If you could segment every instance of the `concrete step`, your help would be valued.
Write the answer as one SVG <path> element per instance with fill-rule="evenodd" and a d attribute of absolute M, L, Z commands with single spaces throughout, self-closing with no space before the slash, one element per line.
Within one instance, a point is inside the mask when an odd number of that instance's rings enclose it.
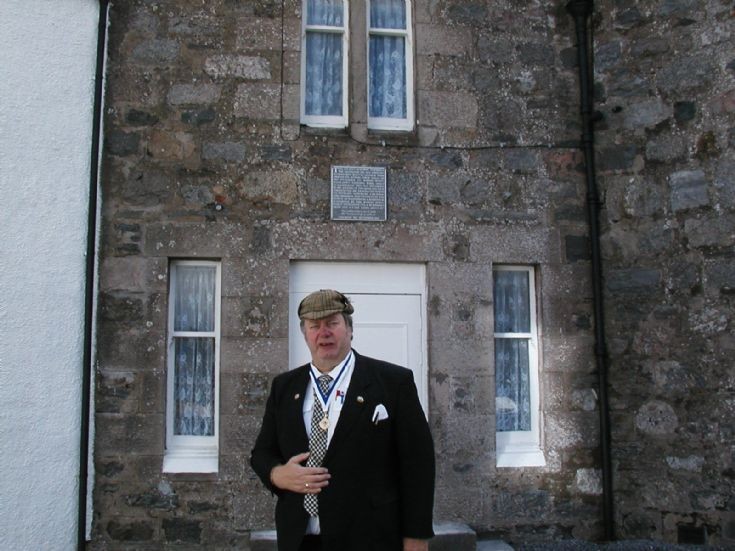
<path fill-rule="evenodd" d="M 436 536 L 429 541 L 429 551 L 475 551 L 476 547 L 476 533 L 466 524 L 451 522 L 435 522 L 433 527 Z"/>
<path fill-rule="evenodd" d="M 514 548 L 505 542 L 501 540 L 483 540 L 477 542 L 476 551 L 514 551 Z"/>
<path fill-rule="evenodd" d="M 512 547 L 500 540 L 486 540 L 478 542 L 474 531 L 466 524 L 450 522 L 435 522 L 434 527 L 435 536 L 430 542 L 429 551 L 513 551 Z M 251 531 L 250 540 L 250 551 L 277 551 L 275 530 Z"/>

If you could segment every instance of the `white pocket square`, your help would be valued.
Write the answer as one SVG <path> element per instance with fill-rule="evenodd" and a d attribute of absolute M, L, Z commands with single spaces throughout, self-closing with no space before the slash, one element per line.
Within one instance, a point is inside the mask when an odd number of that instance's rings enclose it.
<path fill-rule="evenodd" d="M 377 424 L 382 421 L 388 419 L 388 412 L 383 404 L 378 404 L 375 408 L 372 418 L 373 422 Z"/>

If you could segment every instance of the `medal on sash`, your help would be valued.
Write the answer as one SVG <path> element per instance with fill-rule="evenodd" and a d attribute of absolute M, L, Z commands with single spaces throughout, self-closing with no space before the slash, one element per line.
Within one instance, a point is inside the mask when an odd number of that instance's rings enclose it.
<path fill-rule="evenodd" d="M 324 416 L 323 417 L 319 423 L 319 427 L 324 431 L 327 431 L 329 426 L 329 420 L 327 414 L 327 412 L 324 412 Z"/>
<path fill-rule="evenodd" d="M 313 381 L 314 388 L 317 390 L 316 394 L 322 407 L 323 417 L 318 424 L 321 430 L 327 431 L 329 427 L 329 420 L 328 415 L 330 400 L 332 393 L 336 388 L 341 377 L 352 356 L 352 350 L 343 363 L 338 374 L 326 392 L 322 392 L 315 375 L 313 369 L 310 371 Z"/>

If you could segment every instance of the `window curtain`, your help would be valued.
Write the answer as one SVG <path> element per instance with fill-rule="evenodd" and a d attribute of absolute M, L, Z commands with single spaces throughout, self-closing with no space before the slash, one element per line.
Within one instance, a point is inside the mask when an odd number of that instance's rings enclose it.
<path fill-rule="evenodd" d="M 342 116 L 343 92 L 343 76 L 342 72 L 343 56 L 343 32 L 320 32 L 306 30 L 305 111 L 307 115 Z M 343 7 L 342 0 L 307 0 L 307 25 L 316 25 L 343 28 Z"/>
<path fill-rule="evenodd" d="M 496 431 L 531 431 L 530 380 L 529 369 L 529 343 L 527 338 L 495 338 L 496 420 Z M 493 276 L 494 280 L 494 289 L 495 333 L 529 333 L 531 329 L 529 283 L 528 273 L 519 271 L 496 271 Z"/>
<path fill-rule="evenodd" d="M 371 34 L 369 41 L 369 68 L 370 74 L 369 113 L 371 117 L 406 118 L 407 114 L 406 73 L 406 52 L 405 37 Z M 370 28 L 375 29 L 406 29 L 406 7 L 405 0 L 370 0 Z"/>
<path fill-rule="evenodd" d="M 174 378 L 174 434 L 181 435 L 210 436 L 214 434 L 214 385 L 215 343 L 214 338 L 206 337 L 187 336 L 174 338 L 175 373 Z M 215 330 L 215 287 L 216 268 L 201 266 L 177 266 L 175 280 L 176 289 L 174 315 L 174 330 L 190 332 L 210 332 Z"/>

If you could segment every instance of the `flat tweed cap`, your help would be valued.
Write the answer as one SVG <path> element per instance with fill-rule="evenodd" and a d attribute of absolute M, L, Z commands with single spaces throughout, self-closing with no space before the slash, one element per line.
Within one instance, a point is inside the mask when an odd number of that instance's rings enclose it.
<path fill-rule="evenodd" d="M 329 289 L 314 292 L 305 297 L 301 302 L 298 309 L 298 314 L 300 319 L 320 319 L 337 313 L 352 314 L 354 309 L 348 298 L 340 292 Z"/>

